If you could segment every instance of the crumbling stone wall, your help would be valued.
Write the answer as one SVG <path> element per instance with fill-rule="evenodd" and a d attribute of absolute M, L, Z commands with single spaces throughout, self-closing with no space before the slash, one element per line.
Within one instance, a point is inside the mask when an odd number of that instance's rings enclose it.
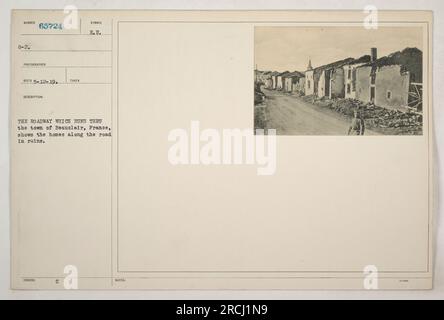
<path fill-rule="evenodd" d="M 338 68 L 334 69 L 331 75 L 330 82 L 330 98 L 341 98 L 345 97 L 344 80 L 344 70 L 341 68 Z"/>
<path fill-rule="evenodd" d="M 317 96 L 320 97 L 324 97 L 326 94 L 326 87 L 325 89 L 326 83 L 326 72 L 324 69 L 320 74 L 317 87 Z"/>
<path fill-rule="evenodd" d="M 370 75 L 372 67 L 370 66 L 364 66 L 366 67 L 361 67 L 357 68 L 356 73 L 356 98 L 361 101 L 364 102 L 370 102 Z"/>
<path fill-rule="evenodd" d="M 305 95 L 313 95 L 315 91 L 315 87 L 314 72 L 313 70 L 309 70 L 311 71 L 306 71 L 305 82 Z"/>
<path fill-rule="evenodd" d="M 388 108 L 394 107 L 393 108 L 405 107 L 408 103 L 409 81 L 409 76 L 408 72 L 401 73 L 401 65 L 393 65 L 391 66 L 386 66 L 380 67 L 376 74 L 376 88 L 375 105 Z M 390 92 L 390 98 L 388 95 Z"/>
<path fill-rule="evenodd" d="M 375 71 L 376 76 L 375 81 L 375 98 L 374 102 L 377 106 L 394 109 L 407 106 L 409 87 L 409 72 L 401 72 L 401 65 L 388 65 L 379 67 Z M 357 69 L 356 78 L 356 98 L 363 102 L 370 102 L 370 96 L 371 76 L 372 66 L 365 66 Z"/>

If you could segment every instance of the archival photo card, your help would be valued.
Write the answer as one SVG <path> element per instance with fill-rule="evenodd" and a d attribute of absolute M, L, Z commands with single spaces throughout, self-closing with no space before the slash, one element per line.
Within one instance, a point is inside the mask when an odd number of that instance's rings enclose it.
<path fill-rule="evenodd" d="M 377 28 L 365 28 L 366 14 L 361 11 L 194 11 L 80 10 L 71 29 L 64 25 L 67 16 L 63 10 L 18 10 L 12 11 L 10 121 L 11 183 L 11 288 L 23 290 L 88 290 L 191 289 L 228 290 L 310 289 L 397 290 L 430 289 L 433 284 L 434 260 L 434 173 L 432 95 L 432 13 L 423 11 L 379 11 Z"/>

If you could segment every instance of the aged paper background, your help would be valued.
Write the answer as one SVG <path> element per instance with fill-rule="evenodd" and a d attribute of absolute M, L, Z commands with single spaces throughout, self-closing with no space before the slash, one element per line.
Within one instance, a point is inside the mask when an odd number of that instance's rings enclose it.
<path fill-rule="evenodd" d="M 319 22 L 324 25 L 351 23 L 359 18 L 358 13 L 268 12 L 81 12 L 83 21 L 100 19 L 111 24 L 110 41 L 89 43 L 99 50 L 109 45 L 113 54 L 95 57 L 90 63 L 110 63 L 111 84 L 94 88 L 47 88 L 42 92 L 52 100 L 35 108 L 22 102 L 21 72 L 22 56 L 13 55 L 11 129 L 18 119 L 25 117 L 97 117 L 105 119 L 113 127 L 113 138 L 108 140 L 52 141 L 44 145 L 17 145 L 12 137 L 12 174 L 13 288 L 60 288 L 64 265 L 73 264 L 79 268 L 82 288 L 362 288 L 363 266 L 376 265 L 381 272 L 380 287 L 385 288 L 430 288 L 432 278 L 431 213 L 431 96 L 424 95 L 424 135 L 412 137 L 277 137 L 277 170 L 275 176 L 259 177 L 252 166 L 172 167 L 167 160 L 169 129 L 188 128 L 191 120 L 200 120 L 202 127 L 221 128 L 252 127 L 254 26 Z M 382 23 L 399 25 L 417 23 L 424 29 L 424 41 L 430 38 L 431 16 L 428 12 L 380 13 Z M 23 19 L 60 19 L 60 12 L 16 11 L 13 18 L 12 51 L 20 44 Z M 430 93 L 431 66 L 428 42 L 424 47 L 425 92 Z M 35 43 L 39 45 L 55 45 L 41 36 Z M 71 43 L 60 41 L 60 48 L 70 48 Z M 46 57 L 51 63 L 64 61 Z"/>

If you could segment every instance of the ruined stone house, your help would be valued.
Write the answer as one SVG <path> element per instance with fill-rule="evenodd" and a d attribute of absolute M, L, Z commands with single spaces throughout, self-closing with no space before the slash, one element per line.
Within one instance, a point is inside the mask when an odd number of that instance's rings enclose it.
<path fill-rule="evenodd" d="M 344 97 L 345 93 L 344 84 L 344 71 L 343 66 L 353 61 L 353 58 L 348 58 L 328 64 L 313 69 L 311 65 L 311 59 L 305 73 L 305 95 L 315 95 L 318 97 L 327 97 L 329 98 Z"/>
<path fill-rule="evenodd" d="M 299 79 L 297 84 L 293 84 L 293 88 L 292 92 L 300 96 L 305 94 L 305 76 L 304 76 L 300 78 Z"/>
<path fill-rule="evenodd" d="M 421 110 L 422 106 L 422 52 L 416 48 L 407 48 L 402 50 L 360 66 L 356 70 L 356 98 L 364 102 L 372 102 L 377 106 L 395 109 L 405 108 L 410 105 L 414 105 L 417 110 Z"/>
<path fill-rule="evenodd" d="M 335 98 L 340 98 L 344 97 L 345 93 L 344 80 L 344 71 L 343 66 L 353 61 L 353 58 L 349 58 L 337 61 L 327 65 L 320 67 L 318 84 L 317 97 L 326 97 L 330 99 Z"/>
<path fill-rule="evenodd" d="M 343 66 L 344 72 L 344 98 L 355 99 L 356 97 L 356 71 L 358 67 L 370 62 L 376 60 L 376 48 L 371 48 L 371 55 L 365 55 Z"/>
<path fill-rule="evenodd" d="M 294 71 L 283 76 L 284 86 L 283 90 L 290 93 L 294 91 L 298 91 L 300 84 L 300 78 L 304 78 L 304 74 L 298 71 Z"/>
<path fill-rule="evenodd" d="M 276 88 L 274 89 L 279 90 L 283 90 L 284 86 L 284 76 L 285 76 L 291 72 L 288 71 L 286 71 L 281 73 L 276 76 L 277 81 Z"/>
<path fill-rule="evenodd" d="M 277 77 L 280 73 L 275 71 L 271 73 L 270 72 L 270 77 L 268 81 L 267 82 L 267 88 L 272 89 L 276 89 L 277 85 Z"/>

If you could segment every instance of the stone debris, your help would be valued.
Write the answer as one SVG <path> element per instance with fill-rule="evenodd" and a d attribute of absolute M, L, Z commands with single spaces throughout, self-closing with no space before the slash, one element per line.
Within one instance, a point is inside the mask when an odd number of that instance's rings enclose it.
<path fill-rule="evenodd" d="M 313 96 L 306 96 L 302 99 L 306 101 L 322 107 L 326 107 L 339 113 L 348 118 L 352 118 L 355 110 L 359 110 L 363 116 L 367 127 L 385 134 L 391 134 L 395 135 L 402 134 L 406 135 L 410 134 L 413 135 L 422 133 L 422 114 L 408 109 L 402 110 L 394 110 L 376 106 L 371 103 L 365 103 L 358 100 L 340 98 L 331 100 L 324 98 L 317 98 Z"/>

